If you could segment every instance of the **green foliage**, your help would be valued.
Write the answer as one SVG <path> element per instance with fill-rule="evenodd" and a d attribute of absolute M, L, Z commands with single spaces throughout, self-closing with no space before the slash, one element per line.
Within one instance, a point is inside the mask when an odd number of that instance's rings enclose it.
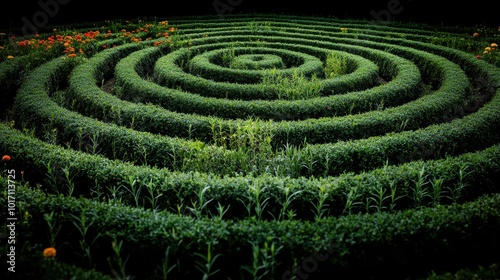
<path fill-rule="evenodd" d="M 467 268 L 461 269 L 455 272 L 451 272 L 439 273 L 434 272 L 425 279 L 430 280 L 458 280 L 481 279 L 496 279 L 500 277 L 499 263 L 493 263 L 488 265 L 481 265 L 477 267 Z"/>
<path fill-rule="evenodd" d="M 270 69 L 263 75 L 262 84 L 266 86 L 274 88 L 277 91 L 278 99 L 289 100 L 301 100 L 319 97 L 322 89 L 317 77 L 315 75 L 309 79 L 299 72 L 295 70 L 291 76 L 285 75 L 275 69 Z"/>
<path fill-rule="evenodd" d="M 324 70 L 326 79 L 327 78 L 333 78 L 342 75 L 346 74 L 348 71 L 347 59 L 343 56 L 341 56 L 334 52 L 330 52 L 332 53 L 329 53 L 326 59 L 325 68 Z"/>

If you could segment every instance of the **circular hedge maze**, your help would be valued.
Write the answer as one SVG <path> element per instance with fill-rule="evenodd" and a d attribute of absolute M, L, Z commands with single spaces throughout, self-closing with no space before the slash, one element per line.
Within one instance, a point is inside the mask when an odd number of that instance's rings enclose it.
<path fill-rule="evenodd" d="M 0 79 L 4 92 L 0 144 L 3 172 L 2 219 L 12 226 L 3 229 L 6 245 L 2 252 L 15 264 L 16 275 L 70 275 L 92 279 L 311 279 L 363 277 L 367 279 L 415 279 L 498 263 L 500 227 L 500 90 L 499 66 L 459 47 L 473 45 L 474 38 L 468 34 L 419 26 L 328 18 L 275 15 L 240 15 L 223 18 L 203 17 L 169 19 L 168 27 L 152 22 L 147 28 L 164 28 L 169 31 L 151 39 L 145 29 L 128 38 L 125 24 L 112 23 L 92 41 L 92 55 L 75 52 L 28 64 L 29 55 L 4 60 L 0 66 Z"/>

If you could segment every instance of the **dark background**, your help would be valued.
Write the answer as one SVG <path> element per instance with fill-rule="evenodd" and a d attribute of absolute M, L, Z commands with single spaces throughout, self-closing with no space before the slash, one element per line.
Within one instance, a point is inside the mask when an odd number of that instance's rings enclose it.
<path fill-rule="evenodd" d="M 313 0 L 292 2 L 283 0 L 274 1 L 246 0 L 168 1 L 169 0 L 157 1 L 142 0 L 129 2 L 123 1 L 115 2 L 111 1 L 81 0 L 32 0 L 12 2 L 6 1 L 0 5 L 1 30 L 6 31 L 22 28 L 26 24 L 26 20 L 36 25 L 35 15 L 45 14 L 45 23 L 43 16 L 38 19 L 38 26 L 47 26 L 71 23 L 98 21 L 109 19 L 133 19 L 156 16 L 161 19 L 178 16 L 211 15 L 222 15 L 245 13 L 268 13 L 306 15 L 329 16 L 340 18 L 348 18 L 376 20 L 377 14 L 381 19 L 400 21 L 421 22 L 448 25 L 491 25 L 495 27 L 500 25 L 500 13 L 497 8 L 492 5 L 492 1 L 461 2 L 455 1 L 450 4 L 441 4 L 437 1 L 412 0 L 332 1 L 319 1 Z M 218 13 L 213 3 L 226 4 L 230 9 Z M 45 11 L 40 3 L 47 5 L 51 14 Z"/>

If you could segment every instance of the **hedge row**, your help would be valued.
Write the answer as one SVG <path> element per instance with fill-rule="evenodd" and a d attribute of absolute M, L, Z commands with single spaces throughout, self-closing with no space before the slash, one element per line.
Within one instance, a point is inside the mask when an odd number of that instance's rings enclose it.
<path fill-rule="evenodd" d="M 210 16 L 191 16 L 187 18 L 177 17 L 170 22 L 179 28 L 179 33 L 185 35 L 195 32 L 200 29 L 218 29 L 229 28 L 250 29 L 254 27 L 260 31 L 271 28 L 280 30 L 287 29 L 295 29 L 302 33 L 305 30 L 319 30 L 339 33 L 343 32 L 340 28 L 344 27 L 350 30 L 354 33 L 364 32 L 369 33 L 393 35 L 422 36 L 431 36 L 450 35 L 450 30 L 443 31 L 448 26 L 440 26 L 437 29 L 435 25 L 426 26 L 424 23 L 419 24 L 420 28 L 416 29 L 414 26 L 406 24 L 402 22 L 385 22 L 383 25 L 378 22 L 372 22 L 364 20 L 327 18 L 311 16 L 307 18 L 301 16 L 291 15 L 275 15 L 271 21 L 268 15 L 264 14 L 241 14 L 237 15 L 231 14 L 226 14 L 223 22 Z M 450 29 L 455 32 L 460 26 L 454 26 Z"/>
<path fill-rule="evenodd" d="M 293 200 L 293 207 L 296 211 L 298 219 L 310 219 L 314 217 L 314 208 L 320 197 L 326 193 L 325 202 L 328 215 L 341 215 L 350 212 L 366 212 L 363 204 L 378 192 L 383 192 L 386 197 L 394 190 L 394 197 L 402 197 L 395 204 L 395 209 L 403 209 L 433 204 L 430 197 L 422 200 L 420 206 L 413 196 L 416 185 L 412 183 L 422 178 L 427 192 L 431 194 L 436 179 L 443 179 L 441 202 L 446 204 L 454 201 L 446 196 L 452 196 L 451 190 L 458 190 L 459 194 L 455 200 L 470 200 L 482 194 L 494 192 L 498 188 L 500 165 L 499 158 L 500 146 L 496 145 L 482 151 L 434 161 L 415 161 L 400 165 L 389 166 L 360 174 L 347 173 L 336 177 L 308 178 L 294 178 L 266 176 L 219 176 L 215 174 L 193 172 L 173 172 L 163 169 L 140 166 L 120 161 L 107 159 L 103 157 L 57 147 L 33 138 L 2 124 L 0 133 L 5 136 L 0 142 L 0 148 L 10 153 L 17 162 L 22 163 L 22 168 L 33 183 L 41 183 L 48 192 L 68 193 L 68 182 L 64 180 L 62 169 L 66 168 L 73 179 L 75 195 L 89 196 L 97 189 L 102 192 L 103 197 L 111 197 L 113 188 L 118 189 L 123 196 L 124 202 L 134 206 L 134 196 L 125 190 L 135 187 L 143 189 L 141 195 L 146 195 L 148 186 L 155 186 L 154 193 L 161 195 L 155 205 L 168 211 L 177 211 L 177 206 L 182 206 L 184 213 L 189 213 L 187 207 L 200 198 L 199 194 L 205 187 L 210 190 L 204 194 L 205 201 L 213 200 L 202 215 L 214 214 L 219 203 L 231 207 L 230 215 L 234 218 L 249 216 L 244 207 L 245 203 L 251 205 L 254 191 L 260 191 L 261 198 L 268 199 L 267 211 L 277 217 L 288 194 L 299 193 Z M 356 204 L 352 207 L 348 206 L 347 197 L 353 189 L 356 193 Z M 47 181 L 47 174 L 54 174 L 59 177 L 55 182 Z M 148 208 L 154 204 L 141 200 L 140 206 Z M 384 209 L 389 210 L 389 199 L 382 204 Z M 474 186 L 474 189 L 459 190 L 464 186 Z M 263 217 L 271 218 L 270 214 L 265 212 Z"/>
<path fill-rule="evenodd" d="M 117 65 L 115 74 L 117 84 L 123 87 L 123 92 L 128 93 L 136 100 L 158 104 L 167 109 L 181 112 L 232 118 L 251 116 L 257 116 L 264 119 L 281 119 L 294 120 L 312 117 L 331 116 L 362 112 L 370 109 L 384 98 L 387 106 L 400 104 L 416 97 L 419 92 L 415 88 L 420 80 L 418 70 L 415 66 L 400 58 L 380 53 L 374 55 L 378 61 L 392 59 L 383 71 L 395 80 L 376 89 L 370 89 L 363 93 L 368 101 L 361 102 L 358 92 L 302 101 L 266 101 L 262 100 L 245 102 L 232 100 L 207 98 L 178 91 L 174 88 L 166 89 L 153 85 L 134 73 L 133 69 L 137 69 L 139 65 L 131 64 L 132 61 L 138 63 L 144 59 L 151 60 L 152 54 L 145 50 L 130 59 L 126 58 Z M 359 88 L 358 84 L 368 85 L 373 84 L 373 75 L 376 68 L 371 61 L 361 60 L 363 66 L 359 66 L 358 70 L 349 75 L 337 78 L 323 80 L 324 88 L 333 87 L 340 93 Z M 160 65 L 161 57 L 155 68 L 169 75 L 180 74 L 184 72 L 174 64 L 168 66 Z M 231 43 L 215 43 L 210 41 L 208 45 L 224 47 Z M 266 43 L 266 46 L 279 47 L 284 45 L 277 43 Z M 257 87 L 256 85 L 237 85 L 238 89 L 248 86 Z M 178 56 L 187 55 L 184 51 L 179 51 Z M 226 95 L 230 98 L 237 96 L 233 93 Z M 327 50 L 318 49 L 323 52 L 322 57 Z M 189 76 L 196 80 L 201 78 Z M 210 82 L 206 80 L 207 86 L 210 86 Z M 257 45 L 249 42 L 245 44 Z M 249 95 L 254 94 L 250 90 Z"/>
<path fill-rule="evenodd" d="M 0 90 L 3 92 L 0 96 L 0 115 L 3 119 L 5 112 L 13 103 L 15 97 L 16 91 L 20 84 L 23 78 L 21 74 L 26 66 L 27 62 L 29 61 L 28 57 L 19 57 L 15 60 L 8 60 L 0 62 Z"/>
<path fill-rule="evenodd" d="M 209 64 L 202 64 L 205 57 L 221 51 L 234 52 L 235 57 L 241 53 L 253 52 L 279 54 L 284 60 L 288 57 L 295 58 L 297 66 L 285 69 L 280 69 L 276 72 L 290 75 L 295 71 L 307 77 L 316 76 L 323 78 L 323 62 L 330 51 L 309 48 L 295 44 L 284 45 L 250 42 L 246 44 L 239 41 L 239 43 L 218 43 L 191 47 L 188 53 L 183 49 L 159 58 L 154 69 L 157 84 L 171 88 L 180 88 L 185 91 L 203 96 L 231 99 L 250 100 L 256 100 L 279 99 L 277 90 L 259 83 L 262 78 L 262 71 L 236 71 L 231 69 L 219 67 L 218 69 Z M 350 91 L 363 90 L 378 83 L 377 67 L 361 58 L 357 58 L 358 70 L 351 75 L 347 76 L 345 81 L 340 79 L 322 79 L 318 82 L 321 86 L 320 93 L 324 95 L 345 93 Z M 185 63 L 189 67 L 182 68 Z"/>
<path fill-rule="evenodd" d="M 155 212 L 113 204 L 69 197 L 48 195 L 28 187 L 20 186 L 17 190 L 17 199 L 24 202 L 19 210 L 31 214 L 19 223 L 20 229 L 32 243 L 46 243 L 46 236 L 40 233 L 47 232 L 47 225 L 42 215 L 52 213 L 54 222 L 62 228 L 56 240 L 59 249 L 58 254 L 66 260 L 81 264 L 89 261 L 81 255 L 83 246 L 92 244 L 89 251 L 94 262 L 101 264 L 98 269 L 111 274 L 106 259 L 113 259 L 112 242 L 121 246 L 120 257 L 127 258 L 126 269 L 127 275 L 153 276 L 164 260 L 166 251 L 171 264 L 178 264 L 170 276 L 201 277 L 201 273 L 195 269 L 195 260 L 203 261 L 199 255 L 206 256 L 209 243 L 212 257 L 219 256 L 214 263 L 213 271 L 220 269 L 216 275 L 221 278 L 234 277 L 247 272 L 240 269 L 244 266 L 252 267 L 252 245 L 264 250 L 274 248 L 273 263 L 267 269 L 273 279 L 289 279 L 296 273 L 304 273 L 315 279 L 329 275 L 379 278 L 384 277 L 406 278 L 427 276 L 427 272 L 452 270 L 473 264 L 489 263 L 498 260 L 497 252 L 500 246 L 497 236 L 500 232 L 500 196 L 496 194 L 482 197 L 473 202 L 393 213 L 382 213 L 367 215 L 351 215 L 346 217 L 323 219 L 310 223 L 295 221 L 272 222 L 245 220 L 239 221 L 196 219 L 160 212 Z M 87 227 L 85 239 L 82 246 L 82 236 L 77 227 L 82 220 Z M 263 259 L 254 259 L 260 263 Z M 1 198 L 5 204 L 6 197 Z"/>
<path fill-rule="evenodd" d="M 223 91 L 228 92 L 228 99 L 243 99 L 247 100 L 258 99 L 274 99 L 278 96 L 271 96 L 273 89 L 262 85 L 260 87 L 254 84 L 259 84 L 265 71 L 261 70 L 241 69 L 235 69 L 230 65 L 224 65 L 230 63 L 232 59 L 251 54 L 272 55 L 280 59 L 267 67 L 267 69 L 277 68 L 275 70 L 290 77 L 294 71 L 305 77 L 310 78 L 314 75 L 320 76 L 323 72 L 323 63 L 321 59 L 310 54 L 288 50 L 271 48 L 263 46 L 247 45 L 240 43 L 233 44 L 195 46 L 189 49 L 186 56 L 185 49 L 181 49 L 181 58 L 173 58 L 177 56 L 174 52 L 165 56 L 165 60 L 169 60 L 168 65 L 164 65 L 158 60 L 158 72 L 156 77 L 164 82 L 159 84 L 170 84 L 174 88 L 178 86 L 182 87 L 187 86 L 186 91 L 214 97 L 221 97 L 225 96 L 212 90 L 218 87 Z M 215 82 L 213 87 L 207 88 L 210 92 L 205 91 L 205 88 L 197 88 L 182 81 L 184 77 L 196 81 L 207 80 Z M 166 70 L 163 66 L 177 70 L 181 67 L 181 73 L 177 76 L 164 75 Z M 242 92 L 236 91 L 232 88 L 236 84 L 240 84 Z M 261 96 L 256 93 L 266 94 Z M 181 64 L 187 62 L 185 66 Z M 179 83 L 174 82 L 179 79 Z M 202 79 L 195 79 L 199 77 Z M 233 93 L 237 94 L 235 97 Z"/>
<path fill-rule="evenodd" d="M 29 78 L 19 90 L 14 105 L 14 110 L 16 111 L 15 120 L 17 127 L 21 129 L 35 129 L 36 134 L 41 138 L 47 131 L 56 130 L 59 143 L 69 143 L 74 149 L 87 150 L 92 145 L 92 141 L 98 141 L 100 153 L 110 158 L 119 157 L 123 159 L 136 160 L 144 157 L 144 149 L 146 149 L 146 155 L 157 155 L 149 158 L 152 165 L 156 164 L 166 167 L 172 167 L 172 154 L 176 154 L 178 158 L 183 158 L 204 147 L 204 143 L 168 137 L 162 137 L 149 133 L 136 131 L 112 124 L 106 124 L 102 122 L 79 114 L 59 106 L 47 96 L 53 92 L 53 85 L 67 83 L 67 77 L 75 65 L 79 64 L 79 60 L 65 59 L 55 59 L 32 72 Z M 216 147 L 212 154 L 217 155 Z"/>
<path fill-rule="evenodd" d="M 300 152 L 313 163 L 316 159 L 324 159 L 317 162 L 341 162 L 341 165 L 335 165 L 336 170 L 325 165 L 325 168 L 315 168 L 315 173 L 310 175 L 325 174 L 325 170 L 330 174 L 339 174 L 339 172 L 363 170 L 376 167 L 385 162 L 388 158 L 384 156 L 378 156 L 377 153 L 366 151 L 364 145 L 371 145 L 380 151 L 386 149 L 393 154 L 389 153 L 389 159 L 391 163 L 396 162 L 401 162 L 400 158 L 412 158 L 426 151 L 435 151 L 441 148 L 431 142 L 437 140 L 427 135 L 435 135 L 433 129 L 439 131 L 441 126 L 436 127 L 418 131 L 423 137 L 432 140 L 421 142 L 418 137 L 414 137 L 412 133 L 401 134 L 401 136 L 393 135 L 392 140 L 389 136 L 381 137 L 379 143 L 370 139 L 364 139 L 356 142 L 352 145 L 343 146 L 339 149 L 335 149 L 340 143 L 328 145 L 313 146 Z M 33 93 L 39 92 L 38 98 L 46 98 L 44 86 L 51 83 L 50 78 L 53 74 L 48 73 L 46 79 L 41 85 L 36 85 L 36 82 L 31 82 L 37 87 L 42 87 L 41 90 L 29 89 L 31 81 L 26 87 L 30 90 L 25 90 L 25 94 L 20 93 L 19 106 L 27 106 L 23 102 L 24 98 L 27 98 L 26 102 L 31 99 L 30 104 L 41 108 L 31 109 L 24 107 L 19 111 L 27 114 L 27 118 L 23 118 L 21 113 L 19 116 L 21 122 L 28 122 L 32 124 L 40 123 L 38 124 L 50 123 L 58 125 L 61 132 L 68 133 L 64 139 L 68 140 L 77 136 L 77 132 L 88 131 L 94 131 L 106 128 L 102 126 L 97 126 L 97 129 L 91 129 L 79 127 L 75 128 L 71 123 L 77 122 L 78 118 L 74 119 L 75 113 L 68 111 L 66 115 L 72 115 L 71 120 L 64 117 L 64 114 L 54 115 L 54 109 L 47 105 L 48 101 L 32 103 L 34 97 Z M 171 166 L 172 156 L 172 150 L 178 150 L 175 148 L 168 150 L 169 145 L 162 147 L 162 145 L 151 146 L 152 143 L 158 143 L 158 139 L 154 141 L 149 140 L 144 142 L 144 138 L 138 141 L 136 137 L 116 139 L 117 138 L 108 136 L 113 134 L 103 132 L 104 138 L 109 137 L 101 143 L 105 149 L 104 154 L 111 155 L 117 154 L 116 150 L 122 149 L 118 154 L 123 155 L 132 151 L 139 145 L 143 150 L 144 155 L 156 154 L 156 157 L 150 157 L 151 162 L 165 166 Z M 481 124 L 476 121 L 483 115 L 479 114 L 475 114 L 464 119 L 464 121 L 457 121 L 456 123 L 465 122 L 464 127 L 469 126 L 469 133 L 464 133 L 460 126 L 458 129 L 463 134 L 458 134 L 454 132 L 457 128 L 454 126 L 451 131 L 447 128 L 450 124 L 444 125 L 445 129 L 441 128 L 445 133 L 449 133 L 450 137 L 439 141 L 453 141 L 457 135 L 472 137 L 470 142 L 463 141 L 465 138 L 461 140 L 462 147 L 449 146 L 446 151 L 457 153 L 464 147 L 468 147 L 466 143 L 482 144 L 484 148 L 486 146 L 491 145 L 492 138 L 494 141 L 494 129 L 492 136 L 477 134 L 477 126 Z M 182 144 L 178 146 L 183 159 L 182 153 L 189 154 L 194 150 L 199 149 L 199 142 L 184 149 Z M 374 160 L 370 162 L 352 162 L 358 152 L 369 156 L 363 158 L 367 161 L 372 158 Z M 41 115 L 43 121 L 32 121 L 35 115 Z M 486 114 L 486 118 L 495 113 L 495 103 L 488 105 L 493 107 L 491 114 Z M 221 160 L 230 161 L 238 160 L 233 157 L 223 157 Z M 116 128 L 117 134 L 128 135 L 127 131 L 120 131 Z M 413 146 L 408 150 L 404 145 L 409 142 Z M 390 140 L 395 141 L 392 145 L 386 145 Z M 465 120 L 471 120 L 471 124 L 467 125 Z M 42 113 L 44 109 L 47 110 L 47 114 Z M 113 107 L 110 106 L 109 110 L 113 112 Z M 92 121 L 87 124 L 96 123 L 96 121 Z M 64 109 L 58 108 L 57 110 L 65 111 Z M 487 111 L 483 107 L 480 111 Z M 304 167 L 302 172 L 307 173 Z M 224 152 L 220 149 L 217 153 Z M 494 118 L 491 123 L 495 124 Z M 128 143 L 123 141 L 133 141 Z M 402 151 L 407 150 L 406 154 Z M 153 135 L 147 138 L 153 138 Z M 334 153 L 330 153 L 333 149 Z"/>
<path fill-rule="evenodd" d="M 346 129 L 345 125 L 354 123 L 359 124 L 351 119 L 343 122 L 339 121 L 338 127 L 332 126 L 332 123 L 325 120 L 318 121 L 318 125 L 303 132 L 293 140 L 284 138 L 286 133 L 290 131 L 290 126 L 298 126 L 296 131 L 302 131 L 314 124 L 314 121 L 308 121 L 303 123 L 299 122 L 287 124 L 285 129 L 277 129 L 275 137 L 277 143 L 286 143 L 299 144 L 306 138 L 313 143 L 320 143 L 328 140 L 329 142 L 334 136 L 334 139 L 353 139 L 353 134 L 360 133 L 364 133 L 364 137 L 385 133 L 392 130 L 386 129 L 388 124 L 373 124 L 374 120 L 379 121 L 385 119 L 373 115 L 384 115 L 379 112 L 370 112 L 365 115 L 353 117 L 362 119 L 361 125 L 365 126 L 369 123 L 372 129 Z M 394 130 L 400 127 L 402 123 L 406 122 L 407 129 L 417 128 L 428 124 L 436 119 L 442 119 L 443 113 L 440 109 L 446 106 L 446 102 L 455 103 L 455 108 L 451 105 L 450 111 L 458 110 L 463 107 L 460 104 L 464 102 L 464 97 L 458 94 L 452 98 L 448 95 L 442 95 L 431 102 L 430 100 L 425 99 L 421 101 L 427 101 L 425 106 L 428 106 L 429 110 L 425 110 L 421 108 L 413 110 L 411 105 L 421 107 L 423 102 L 415 104 L 406 104 L 400 109 L 405 109 L 398 114 L 397 107 L 387 115 L 392 116 L 389 128 Z M 134 75 L 130 70 L 123 72 L 120 70 L 120 73 L 127 73 L 116 75 L 122 77 L 119 82 L 124 88 L 124 92 L 132 92 L 135 100 L 146 102 L 151 102 L 165 106 L 166 102 L 170 102 L 170 106 L 180 108 L 185 108 L 184 103 L 180 104 L 176 102 L 172 99 L 172 95 L 164 92 L 161 88 L 153 84 L 141 80 L 140 76 Z M 449 90 L 467 92 L 467 85 L 455 83 L 456 81 L 466 79 L 458 69 L 454 72 L 450 70 L 449 75 L 444 75 L 450 78 L 447 78 L 450 88 L 445 87 L 443 90 Z M 189 118 L 189 121 L 183 121 L 184 124 L 189 124 L 195 131 L 200 133 L 193 136 L 201 140 L 205 140 L 203 134 L 206 138 L 207 125 L 207 121 L 200 123 L 206 123 L 202 127 L 198 127 L 196 122 L 192 122 L 193 118 Z M 208 103 L 212 109 L 221 111 L 227 108 L 231 109 L 231 106 L 225 106 L 224 101 L 219 102 L 219 99 L 216 105 Z M 412 114 L 418 114 L 421 112 L 420 118 L 424 118 L 424 120 L 412 122 L 412 116 L 408 116 L 408 110 L 411 110 Z M 365 103 L 365 106 L 372 106 L 374 104 L 364 99 L 370 99 L 364 95 L 362 97 L 357 95 L 356 99 Z M 131 119 L 130 114 L 120 109 L 120 118 L 126 118 L 129 122 Z M 81 106 L 85 108 L 92 108 L 100 104 L 107 103 L 100 99 L 90 106 L 86 105 Z M 141 124 L 142 129 L 146 126 L 150 127 L 154 122 L 149 118 L 145 118 L 148 120 Z M 165 130 L 178 132 L 180 130 L 177 127 L 173 128 L 162 125 Z M 188 128 L 187 126 L 179 132 L 181 132 L 180 136 L 185 135 Z M 137 98 L 137 96 L 146 95 L 152 96 L 149 99 Z M 320 126 L 326 126 L 330 127 L 331 132 L 325 131 Z M 165 131 L 158 131 L 158 129 L 153 129 L 149 131 L 160 133 L 168 133 Z M 200 105 L 191 99 L 191 107 Z M 138 57 L 133 56 L 129 61 L 137 61 Z M 166 119 L 172 121 L 172 115 L 166 115 Z M 170 123 L 166 120 L 157 123 L 166 124 Z M 99 112 L 107 110 L 98 109 L 91 112 Z M 81 71 L 88 73 L 88 67 Z M 184 93 L 176 96 L 181 95 L 185 97 L 190 96 Z M 158 100 L 157 97 L 163 98 L 166 101 Z M 129 86 L 124 86 L 124 83 L 133 84 Z M 129 104 L 126 104 L 127 107 L 136 107 Z M 382 125 L 383 129 L 374 129 Z M 98 92 L 98 89 L 95 89 L 91 92 Z M 101 115 L 101 118 L 109 118 L 110 116 L 105 117 Z M 80 91 L 77 95 L 84 95 Z M 93 83 L 87 80 L 87 84 Z M 305 106 L 300 106 L 296 108 L 302 108 Z M 343 105 L 347 108 L 348 104 Z M 124 66 L 119 69 L 125 69 Z M 107 95 L 105 98 L 110 99 Z M 241 112 L 239 109 L 235 111 Z M 277 110 L 269 110 L 275 112 Z M 198 119 L 204 120 L 202 117 Z M 314 133 L 322 136 L 314 135 Z M 436 106 L 439 108 L 436 111 Z M 128 61 L 124 65 L 128 64 Z M 127 69 L 131 69 L 129 66 Z M 432 97 L 426 97 L 429 99 Z M 201 109 L 207 109 L 203 107 Z"/>

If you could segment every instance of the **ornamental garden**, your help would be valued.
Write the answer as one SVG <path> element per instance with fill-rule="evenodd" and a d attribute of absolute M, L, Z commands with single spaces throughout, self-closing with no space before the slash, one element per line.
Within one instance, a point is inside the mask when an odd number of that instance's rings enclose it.
<path fill-rule="evenodd" d="M 13 279 L 233 279 L 313 279 L 362 277 L 366 279 L 470 279 L 474 274 L 489 280 L 499 276 L 500 196 L 500 76 L 499 26 L 437 26 L 422 24 L 283 15 L 249 14 L 242 15 L 181 17 L 164 19 L 117 20 L 40 28 L 35 35 L 23 37 L 0 33 L 0 148 L 2 220 L 8 225 L 1 233 L 6 242 L 1 251 L 7 260 L 6 274 Z"/>

